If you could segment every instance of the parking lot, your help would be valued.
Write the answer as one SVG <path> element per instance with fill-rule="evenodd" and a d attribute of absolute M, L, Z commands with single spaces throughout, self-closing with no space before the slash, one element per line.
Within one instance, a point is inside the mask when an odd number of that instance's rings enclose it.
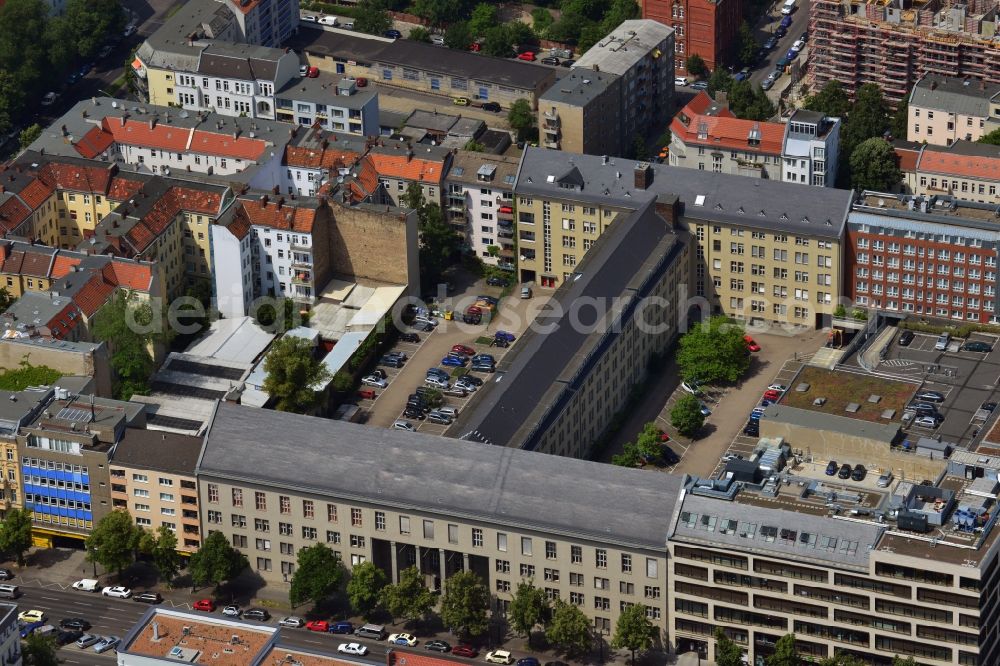
<path fill-rule="evenodd" d="M 922 381 L 921 390 L 931 390 L 944 394 L 945 400 L 936 406 L 944 417 L 939 427 L 933 428 L 910 425 L 906 430 L 909 440 L 931 436 L 967 447 L 993 418 L 992 413 L 985 421 L 979 411 L 983 403 L 1000 401 L 1000 348 L 997 337 L 982 333 L 973 333 L 968 340 L 951 340 L 946 351 L 935 350 L 938 335 L 915 333 L 913 340 L 906 346 L 899 345 L 899 334 L 895 336 L 877 370 L 881 374 Z M 991 352 L 978 352 L 963 350 L 962 345 L 968 341 L 980 341 L 991 345 Z"/>

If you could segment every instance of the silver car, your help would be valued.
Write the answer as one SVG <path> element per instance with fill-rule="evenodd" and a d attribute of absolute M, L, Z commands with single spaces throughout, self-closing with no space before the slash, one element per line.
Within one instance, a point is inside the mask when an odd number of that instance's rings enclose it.
<path fill-rule="evenodd" d="M 94 651 L 97 653 L 103 653 L 117 648 L 121 641 L 120 637 L 114 636 L 107 636 L 100 639 L 94 646 Z"/>
<path fill-rule="evenodd" d="M 101 636 L 85 633 L 75 643 L 77 647 L 84 649 L 93 646 L 102 640 Z"/>
<path fill-rule="evenodd" d="M 300 628 L 305 625 L 305 621 L 301 618 L 296 616 L 288 616 L 281 619 L 277 624 L 282 627 L 296 628 Z"/>

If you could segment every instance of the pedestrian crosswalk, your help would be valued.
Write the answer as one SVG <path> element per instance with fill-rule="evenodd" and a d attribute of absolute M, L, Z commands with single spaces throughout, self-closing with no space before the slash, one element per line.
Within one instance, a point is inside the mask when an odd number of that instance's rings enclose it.
<path fill-rule="evenodd" d="M 882 362 L 882 365 L 886 366 L 895 367 L 903 367 L 915 365 L 912 361 L 904 359 L 889 359 Z"/>

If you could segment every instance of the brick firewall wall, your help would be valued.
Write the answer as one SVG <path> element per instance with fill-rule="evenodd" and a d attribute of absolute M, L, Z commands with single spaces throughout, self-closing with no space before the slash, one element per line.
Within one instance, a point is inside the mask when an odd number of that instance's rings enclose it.
<path fill-rule="evenodd" d="M 679 76 L 686 74 L 685 61 L 689 55 L 696 54 L 701 56 L 710 70 L 714 70 L 717 65 L 725 64 L 731 53 L 742 17 L 742 0 L 679 0 L 676 4 L 677 10 L 675 19 L 674 3 L 669 0 L 642 0 L 642 16 L 675 28 L 675 42 L 678 46 L 675 57 L 679 62 L 675 74 Z"/>
<path fill-rule="evenodd" d="M 329 241 L 332 273 L 336 275 L 348 275 L 376 280 L 382 282 L 415 286 L 414 277 L 416 261 L 416 221 L 413 216 L 401 215 L 396 212 L 384 212 L 361 207 L 349 207 L 333 204 L 333 221 Z"/>

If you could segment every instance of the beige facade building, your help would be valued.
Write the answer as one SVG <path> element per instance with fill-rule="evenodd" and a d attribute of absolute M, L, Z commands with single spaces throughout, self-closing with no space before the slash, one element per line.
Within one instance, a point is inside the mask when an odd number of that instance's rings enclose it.
<path fill-rule="evenodd" d="M 660 498 L 676 496 L 679 478 L 516 450 L 281 413 L 222 404 L 217 408 L 198 467 L 201 512 L 205 529 L 224 533 L 269 585 L 283 585 L 294 570 L 298 550 L 318 542 L 328 543 L 348 567 L 371 560 L 396 581 L 400 570 L 417 565 L 434 590 L 456 570 L 477 572 L 496 598 L 495 609 L 504 611 L 519 581 L 530 579 L 548 594 L 579 606 L 599 629 L 612 630 L 624 605 L 641 603 L 656 627 L 666 629 L 665 587 L 666 581 L 665 525 L 669 518 Z"/>
<path fill-rule="evenodd" d="M 802 188 L 793 184 L 594 156 L 576 155 L 529 148 L 523 157 L 515 192 L 517 199 L 518 266 L 520 281 L 535 282 L 544 287 L 556 287 L 574 273 L 577 264 L 607 229 L 647 201 L 675 194 L 683 206 L 675 224 L 691 234 L 694 251 L 689 264 L 689 293 L 708 314 L 723 314 L 752 322 L 820 326 L 831 317 L 839 298 L 842 237 L 850 202 L 850 192 L 828 188 Z"/>
<path fill-rule="evenodd" d="M 954 141 L 950 146 L 927 145 L 897 147 L 903 178 L 904 188 L 907 193 L 928 197 L 945 195 L 962 200 L 990 204 L 1000 203 L 1000 179 L 1000 156 L 995 146 L 963 140 Z"/>
<path fill-rule="evenodd" d="M 179 552 L 190 554 L 196 551 L 201 543 L 200 520 L 195 468 L 202 446 L 202 438 L 160 431 L 129 428 L 115 449 L 110 468 L 111 500 L 113 508 L 127 510 L 134 518 L 137 525 L 154 532 L 165 526 L 176 534 Z"/>
<path fill-rule="evenodd" d="M 976 141 L 982 136 L 1000 127 L 1000 85 L 983 81 L 930 73 L 924 75 L 914 86 L 908 101 L 907 137 L 898 137 L 911 141 L 943 146 L 949 146 L 958 141 Z"/>
<path fill-rule="evenodd" d="M 541 145 L 547 148 L 582 154 L 619 155 L 624 151 L 621 114 L 622 78 L 615 74 L 574 68 L 545 92 L 539 100 L 538 121 Z"/>

